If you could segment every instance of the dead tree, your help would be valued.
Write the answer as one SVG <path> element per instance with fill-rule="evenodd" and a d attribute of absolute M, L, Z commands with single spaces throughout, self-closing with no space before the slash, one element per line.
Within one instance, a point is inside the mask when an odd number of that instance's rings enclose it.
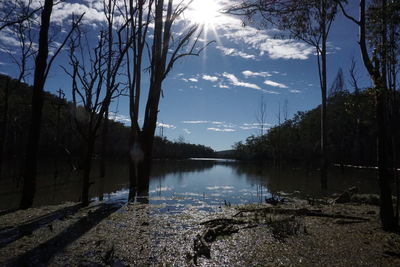
<path fill-rule="evenodd" d="M 44 89 L 45 83 L 53 62 L 60 52 L 66 43 L 69 37 L 83 18 L 84 14 L 79 17 L 76 22 L 73 22 L 71 29 L 64 40 L 55 52 L 48 62 L 49 46 L 49 38 L 48 34 L 52 10 L 54 4 L 52 0 L 45 0 L 44 6 L 41 15 L 41 22 L 39 36 L 38 51 L 35 62 L 34 81 L 33 88 L 31 117 L 28 135 L 28 141 L 23 174 L 23 181 L 22 198 L 20 204 L 20 208 L 25 209 L 32 206 L 36 188 L 37 164 L 37 160 L 41 126 L 42 122 L 42 110 L 44 99 Z"/>
<path fill-rule="evenodd" d="M 2 29 L 7 28 L 10 34 L 16 37 L 19 44 L 20 53 L 15 53 L 15 47 L 4 47 L 3 49 L 7 52 L 13 63 L 18 66 L 19 73 L 17 78 L 17 82 L 15 82 L 13 88 L 10 88 L 10 82 L 8 78 L 2 99 L 3 101 L 3 109 L 1 114 L 0 123 L 0 178 L 2 173 L 2 167 L 5 144 L 7 138 L 8 124 L 8 108 L 9 104 L 8 101 L 10 90 L 16 90 L 20 83 L 25 80 L 28 71 L 27 66 L 29 60 L 34 53 L 33 46 L 33 42 L 31 37 L 31 33 L 33 18 L 30 9 L 31 2 L 25 3 L 18 1 L 7 12 L 6 18 L 3 19 Z M 18 12 L 22 13 L 18 17 Z M 3 21 L 9 21 L 6 23 Z"/>
<path fill-rule="evenodd" d="M 34 15 L 36 13 L 43 8 L 40 6 L 35 8 L 31 8 L 33 0 L 23 1 L 25 0 L 15 0 L 13 1 L 3 1 L 0 11 L 0 31 L 1 31 L 9 27 L 14 25 L 23 23 L 23 22 L 31 19 Z"/>
<path fill-rule="evenodd" d="M 69 63 L 72 70 L 68 70 L 63 67 L 64 71 L 71 77 L 72 83 L 72 95 L 74 107 L 74 118 L 77 129 L 85 144 L 85 152 L 83 162 L 83 171 L 82 202 L 86 207 L 89 203 L 89 196 L 90 178 L 92 166 L 92 160 L 95 150 L 95 144 L 99 129 L 107 116 L 105 116 L 108 112 L 110 103 L 121 94 L 120 83 L 116 81 L 126 53 L 132 43 L 131 39 L 124 40 L 125 32 L 131 20 L 128 20 L 118 27 L 117 33 L 118 37 L 117 47 L 117 51 L 113 50 L 114 44 L 109 36 L 108 30 L 115 31 L 112 25 L 105 31 L 101 30 L 96 47 L 91 47 L 87 40 L 82 40 L 85 34 L 79 33 L 71 39 L 69 50 Z"/>
<path fill-rule="evenodd" d="M 203 48 L 197 48 L 198 39 L 201 33 L 200 25 L 192 25 L 188 27 L 186 31 L 179 36 L 175 36 L 172 29 L 178 17 L 187 9 L 188 5 L 182 2 L 174 6 L 172 0 L 168 0 L 166 7 L 163 0 L 137 1 L 136 7 L 131 0 L 127 9 L 132 14 L 134 14 L 133 25 L 131 29 L 131 34 L 135 36 L 133 45 L 128 57 L 128 67 L 130 98 L 130 113 L 131 123 L 130 146 L 130 189 L 129 200 L 145 201 L 148 194 L 149 180 L 151 168 L 152 153 L 153 143 L 159 109 L 159 103 L 162 92 L 162 86 L 163 82 L 177 61 L 186 56 L 198 56 Z M 144 121 L 141 128 L 139 124 L 139 110 L 141 93 L 143 53 L 150 35 L 148 29 L 150 22 L 154 23 L 152 46 L 148 50 L 150 65 L 148 69 L 150 78 L 148 95 L 144 112 Z"/>

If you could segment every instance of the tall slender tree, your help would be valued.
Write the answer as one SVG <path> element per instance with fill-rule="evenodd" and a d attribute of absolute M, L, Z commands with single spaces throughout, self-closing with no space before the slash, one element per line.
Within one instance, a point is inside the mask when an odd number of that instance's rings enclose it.
<path fill-rule="evenodd" d="M 36 188 L 37 164 L 38 147 L 40 136 L 40 132 L 42 121 L 42 110 L 44 98 L 44 89 L 45 83 L 53 62 L 60 52 L 66 43 L 69 37 L 80 22 L 84 14 L 81 15 L 75 23 L 74 21 L 70 31 L 64 40 L 52 56 L 48 62 L 49 48 L 49 33 L 51 15 L 54 3 L 53 0 L 45 0 L 41 16 L 41 21 L 38 46 L 38 52 L 35 61 L 34 81 L 33 88 L 30 125 L 28 135 L 28 141 L 23 174 L 23 183 L 22 198 L 20 204 L 20 208 L 25 209 L 32 206 Z"/>
<path fill-rule="evenodd" d="M 359 0 L 359 18 L 350 15 L 342 4 L 339 4 L 343 13 L 347 18 L 358 26 L 359 30 L 359 46 L 364 65 L 370 77 L 373 84 L 375 95 L 376 120 L 378 132 L 377 133 L 377 152 L 378 174 L 380 189 L 380 216 L 383 229 L 391 231 L 398 229 L 398 223 L 395 218 L 393 208 L 391 188 L 391 177 L 389 169 L 389 136 L 388 130 L 389 126 L 387 109 L 389 102 L 388 100 L 390 88 L 388 81 L 388 64 L 390 60 L 395 60 L 399 55 L 390 55 L 389 51 L 399 45 L 399 39 L 394 43 L 388 42 L 388 32 L 392 26 L 399 29 L 399 23 L 395 23 L 399 21 L 399 1 L 377 0 L 371 1 Z"/>
<path fill-rule="evenodd" d="M 244 0 L 228 9 L 228 13 L 244 16 L 252 18 L 259 14 L 262 25 L 271 24 L 284 31 L 290 32 L 290 36 L 303 41 L 316 49 L 318 69 L 321 92 L 321 136 L 320 140 L 321 162 L 321 187 L 327 189 L 327 168 L 328 164 L 327 157 L 327 114 L 326 110 L 327 104 L 327 43 L 331 27 L 337 12 L 337 6 L 338 0 L 307 0 L 303 1 L 285 0 L 263 0 L 259 1 L 251 0 Z"/>

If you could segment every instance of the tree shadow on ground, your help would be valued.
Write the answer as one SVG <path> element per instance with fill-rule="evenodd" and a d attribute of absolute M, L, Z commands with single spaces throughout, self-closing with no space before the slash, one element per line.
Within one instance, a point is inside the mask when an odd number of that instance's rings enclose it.
<path fill-rule="evenodd" d="M 47 266 L 51 258 L 57 253 L 82 236 L 91 229 L 101 222 L 101 221 L 120 208 L 120 206 L 108 204 L 101 204 L 99 208 L 93 212 L 82 218 L 64 230 L 56 236 L 19 256 L 14 257 L 6 263 L 6 266 Z"/>
<path fill-rule="evenodd" d="M 11 228 L 6 228 L 0 229 L 0 248 L 4 247 L 10 243 L 15 241 L 25 236 L 32 234 L 32 232 L 58 219 L 62 219 L 68 216 L 75 214 L 82 206 L 82 204 L 77 204 L 72 206 L 66 207 L 44 215 Z"/>

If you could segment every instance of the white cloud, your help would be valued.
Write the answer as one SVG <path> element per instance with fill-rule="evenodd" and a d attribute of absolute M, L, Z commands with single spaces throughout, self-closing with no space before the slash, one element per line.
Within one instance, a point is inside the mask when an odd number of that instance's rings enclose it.
<path fill-rule="evenodd" d="M 299 41 L 288 39 L 276 39 L 264 30 L 260 30 L 250 26 L 243 27 L 241 19 L 233 16 L 226 16 L 223 23 L 217 26 L 223 33 L 220 35 L 240 45 L 246 44 L 247 47 L 258 50 L 259 54 L 262 55 L 266 54 L 273 59 L 306 59 L 314 53 L 314 48 L 306 44 Z"/>
<path fill-rule="evenodd" d="M 217 121 L 212 121 L 211 123 L 215 125 L 221 125 L 225 124 L 225 122 Z"/>
<path fill-rule="evenodd" d="M 228 79 L 229 81 L 230 79 L 231 84 L 235 86 L 245 87 L 254 89 L 258 90 L 262 90 L 258 85 L 250 83 L 243 82 L 239 81 L 237 77 L 233 74 L 231 74 L 224 72 L 222 75 Z"/>
<path fill-rule="evenodd" d="M 191 134 L 191 131 L 185 128 L 184 127 L 183 132 L 185 132 L 187 134 Z"/>
<path fill-rule="evenodd" d="M 288 86 L 284 85 L 285 84 L 275 82 L 270 80 L 266 80 L 265 79 L 264 84 L 275 87 L 284 88 L 288 88 Z"/>
<path fill-rule="evenodd" d="M 85 4 L 75 3 L 68 3 L 62 2 L 59 4 L 54 6 L 52 14 L 52 21 L 59 23 L 67 22 L 73 13 L 76 17 L 84 13 L 85 13 L 83 18 L 82 25 L 91 25 L 96 24 L 100 22 L 105 22 L 106 20 L 105 16 L 102 10 L 104 7 L 98 8 L 98 4 L 94 3 L 89 3 L 89 5 Z"/>
<path fill-rule="evenodd" d="M 262 129 L 266 129 L 270 128 L 271 124 L 267 123 L 245 123 L 238 127 L 241 128 L 239 129 L 246 130 L 261 129 L 262 126 L 264 128 Z"/>
<path fill-rule="evenodd" d="M 203 75 L 202 78 L 203 79 L 209 81 L 214 82 L 218 81 L 218 77 L 214 76 L 207 75 Z"/>
<path fill-rule="evenodd" d="M 221 88 L 229 89 L 230 87 L 228 85 L 220 83 L 219 85 L 218 83 L 218 87 Z"/>
<path fill-rule="evenodd" d="M 302 92 L 299 90 L 294 89 L 289 91 L 292 93 L 296 93 L 297 94 Z"/>
<path fill-rule="evenodd" d="M 236 132 L 236 130 L 229 128 L 219 128 L 209 127 L 211 128 L 207 128 L 207 130 L 218 132 Z"/>
<path fill-rule="evenodd" d="M 110 119 L 112 119 L 112 120 L 120 122 L 124 124 L 130 124 L 131 122 L 130 117 L 125 115 L 119 114 L 112 112 L 110 112 Z"/>
<path fill-rule="evenodd" d="M 251 77 L 268 77 L 273 76 L 268 72 L 255 72 L 248 70 L 244 71 L 242 73 L 246 78 Z"/>
<path fill-rule="evenodd" d="M 157 127 L 160 127 L 170 129 L 176 129 L 176 126 L 169 124 L 158 122 L 156 123 Z"/>
<path fill-rule="evenodd" d="M 196 78 L 189 78 L 188 81 L 194 82 L 198 82 L 198 79 Z"/>
<path fill-rule="evenodd" d="M 237 50 L 239 49 L 232 48 L 228 48 L 221 46 L 216 46 L 216 48 L 220 50 L 224 55 L 229 56 L 237 56 L 246 59 L 256 59 L 255 55 L 248 54 L 244 52 Z"/>
<path fill-rule="evenodd" d="M 191 120 L 189 121 L 182 121 L 182 123 L 187 124 L 201 124 L 210 123 L 210 121 L 204 121 L 200 120 L 194 121 L 196 120 Z"/>

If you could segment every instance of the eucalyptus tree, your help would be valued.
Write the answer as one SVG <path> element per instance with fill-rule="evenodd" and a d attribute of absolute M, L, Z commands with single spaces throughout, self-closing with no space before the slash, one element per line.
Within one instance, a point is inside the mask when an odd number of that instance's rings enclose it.
<path fill-rule="evenodd" d="M 27 151 L 26 152 L 23 173 L 23 181 L 22 198 L 20 204 L 20 208 L 25 209 L 32 206 L 36 188 L 37 164 L 38 147 L 40 138 L 40 132 L 42 121 L 42 111 L 44 99 L 44 88 L 47 77 L 51 69 L 52 64 L 65 45 L 68 39 L 82 19 L 84 15 L 79 16 L 77 20 L 72 22 L 72 27 L 49 60 L 49 44 L 51 41 L 48 34 L 51 22 L 51 15 L 54 4 L 53 0 L 45 0 L 44 3 L 41 14 L 41 22 L 39 32 L 38 49 L 35 61 L 33 91 L 32 95 L 31 116 L 28 137 Z"/>
<path fill-rule="evenodd" d="M 303 1 L 285 0 L 242 0 L 241 3 L 235 5 L 229 8 L 227 12 L 237 15 L 246 16 L 250 19 L 250 23 L 259 20 L 261 25 L 266 26 L 275 26 L 284 32 L 288 32 L 290 37 L 301 40 L 315 48 L 317 56 L 318 71 L 321 91 L 321 136 L 320 140 L 321 160 L 321 184 L 322 188 L 327 188 L 327 114 L 326 109 L 327 103 L 327 43 L 331 27 L 337 13 L 338 0 L 307 0 Z"/>
<path fill-rule="evenodd" d="M 159 103 L 162 92 L 163 83 L 177 61 L 185 56 L 198 56 L 204 47 L 197 47 L 202 28 L 196 24 L 180 29 L 180 33 L 174 32 L 174 26 L 179 23 L 178 20 L 192 1 L 180 1 L 175 5 L 172 0 L 145 0 L 137 1 L 129 0 L 126 9 L 134 16 L 130 34 L 134 37 L 133 47 L 127 55 L 127 69 L 129 85 L 131 129 L 130 140 L 130 191 L 129 200 L 145 201 L 148 192 L 150 171 L 151 171 L 152 150 L 159 109 Z M 147 69 L 149 79 L 148 92 L 144 112 L 143 125 L 139 123 L 139 111 L 142 89 L 144 56 L 147 49 L 148 61 L 150 65 Z M 150 42 L 152 47 L 146 47 Z"/>
<path fill-rule="evenodd" d="M 390 149 L 396 150 L 389 145 L 389 128 L 395 134 L 393 119 L 391 128 L 388 113 L 395 111 L 398 113 L 398 105 L 392 105 L 392 110 L 387 110 L 391 103 L 389 97 L 392 90 L 395 94 L 397 89 L 396 84 L 398 73 L 398 66 L 400 39 L 399 41 L 400 21 L 400 4 L 398 1 L 384 0 L 375 0 L 371 1 L 359 0 L 359 17 L 357 18 L 348 13 L 342 3 L 340 6 L 344 15 L 351 21 L 356 24 L 359 29 L 359 38 L 358 42 L 363 62 L 373 84 L 375 96 L 375 108 L 377 128 L 377 153 L 378 173 L 380 189 L 380 215 L 383 229 L 388 230 L 396 230 L 398 227 L 398 222 L 394 215 L 391 188 L 391 182 L 392 178 L 389 171 L 390 161 L 388 156 Z"/>

